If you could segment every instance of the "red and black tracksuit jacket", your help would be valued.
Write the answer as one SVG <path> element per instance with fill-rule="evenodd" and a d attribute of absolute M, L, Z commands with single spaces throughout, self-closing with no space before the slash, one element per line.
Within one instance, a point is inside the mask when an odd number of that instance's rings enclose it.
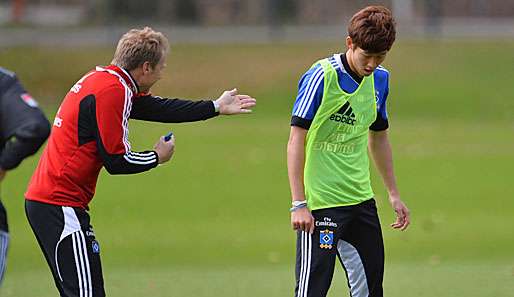
<path fill-rule="evenodd" d="M 128 136 L 128 120 L 134 119 L 170 123 L 204 120 L 216 116 L 212 101 L 194 101 L 175 99 L 168 99 L 139 93 L 137 85 L 128 72 L 114 65 L 105 67 L 97 67 L 79 80 L 66 95 L 56 115 L 49 140 L 30 182 L 26 194 L 26 199 L 50 204 L 82 208 L 86 209 L 94 194 L 99 172 L 103 166 L 111 174 L 131 174 L 146 171 L 158 165 L 158 157 L 155 151 L 132 152 Z"/>

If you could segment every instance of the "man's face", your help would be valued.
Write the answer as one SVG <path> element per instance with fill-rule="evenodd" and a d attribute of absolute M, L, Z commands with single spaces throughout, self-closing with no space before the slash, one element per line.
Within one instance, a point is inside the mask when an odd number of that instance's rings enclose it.
<path fill-rule="evenodd" d="M 349 49 L 347 57 L 352 70 L 362 77 L 371 75 L 376 68 L 385 60 L 387 54 L 387 50 L 379 53 L 374 53 L 368 52 L 364 50 L 352 43 L 351 38 L 349 43 L 347 39 L 347 45 Z"/>
<path fill-rule="evenodd" d="M 153 85 L 159 80 L 163 77 L 164 70 L 166 67 L 166 58 L 164 55 L 163 57 L 159 63 L 153 67 L 147 62 L 146 61 L 143 65 L 143 74 L 141 78 L 140 87 L 142 92 L 148 92 Z"/>

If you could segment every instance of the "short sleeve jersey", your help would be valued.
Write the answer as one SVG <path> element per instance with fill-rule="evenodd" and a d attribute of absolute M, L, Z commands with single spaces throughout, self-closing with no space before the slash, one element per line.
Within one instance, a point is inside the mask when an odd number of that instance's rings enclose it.
<path fill-rule="evenodd" d="M 323 97 L 324 81 L 323 69 L 319 63 L 310 68 L 302 77 L 299 82 L 299 91 L 294 105 L 292 114 L 291 125 L 309 129 Z M 374 78 L 377 107 L 377 117 L 374 123 L 370 126 L 370 130 L 377 131 L 382 131 L 388 129 L 389 125 L 386 107 L 386 101 L 388 96 L 389 88 L 388 84 L 389 80 L 389 72 L 384 67 L 380 66 L 373 72 Z M 337 72 L 339 84 L 344 91 L 348 93 L 353 93 L 358 87 L 362 79 L 351 70 L 344 54 L 336 54 L 328 59 Z"/>

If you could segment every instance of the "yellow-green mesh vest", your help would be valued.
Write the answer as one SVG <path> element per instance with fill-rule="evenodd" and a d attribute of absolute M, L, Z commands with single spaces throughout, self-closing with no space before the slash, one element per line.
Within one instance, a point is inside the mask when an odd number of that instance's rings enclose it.
<path fill-rule="evenodd" d="M 355 92 L 350 94 L 343 91 L 338 82 L 338 76 L 336 71 L 327 59 L 323 59 L 314 64 L 320 63 L 324 72 L 324 87 L 322 100 L 307 134 L 306 143 L 306 155 L 304 173 L 305 192 L 310 210 L 357 204 L 374 197 L 370 182 L 369 161 L 367 150 L 369 126 L 376 120 L 376 106 L 373 74 L 364 78 Z"/>

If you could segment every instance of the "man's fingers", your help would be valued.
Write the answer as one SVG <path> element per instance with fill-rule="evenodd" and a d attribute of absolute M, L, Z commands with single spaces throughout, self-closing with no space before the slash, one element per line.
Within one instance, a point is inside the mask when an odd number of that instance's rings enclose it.
<path fill-rule="evenodd" d="M 256 106 L 256 100 L 253 98 L 248 98 L 240 101 L 240 107 L 242 112 L 245 113 L 250 113 L 253 111 L 249 108 Z"/>
<path fill-rule="evenodd" d="M 406 215 L 404 211 L 404 209 L 399 209 L 397 212 L 398 217 L 400 220 L 404 220 Z"/>
<path fill-rule="evenodd" d="M 398 229 L 403 230 L 401 229 L 405 226 L 405 222 L 399 222 L 397 223 L 396 223 L 394 227 L 396 229 Z"/>
<path fill-rule="evenodd" d="M 400 229 L 402 231 L 406 229 L 409 225 L 410 224 L 409 211 L 405 208 L 400 208 L 395 210 L 397 214 L 397 220 L 390 226 L 396 229 Z"/>
<path fill-rule="evenodd" d="M 392 227 L 396 229 L 400 228 L 402 226 L 402 222 L 400 217 L 398 215 L 397 218 L 395 222 L 391 224 L 391 228 Z"/>
<path fill-rule="evenodd" d="M 309 231 L 310 233 L 311 225 L 308 221 L 307 221 L 306 220 L 305 225 L 304 231 L 308 233 Z"/>
<path fill-rule="evenodd" d="M 255 106 L 255 103 L 243 103 L 245 104 L 241 104 L 240 108 L 245 109 L 247 109 Z"/>
<path fill-rule="evenodd" d="M 246 105 L 242 105 L 241 104 L 240 109 L 250 109 L 256 105 L 254 104 L 244 104 Z"/>
<path fill-rule="evenodd" d="M 297 230 L 298 228 L 298 224 L 292 217 L 291 219 L 291 225 L 293 229 L 293 230 Z"/>
<path fill-rule="evenodd" d="M 310 222 L 309 223 L 309 233 L 312 234 L 313 234 L 314 230 L 314 226 L 315 227 L 312 221 Z"/>
<path fill-rule="evenodd" d="M 402 226 L 401 231 L 404 231 L 410 224 L 410 218 L 408 213 L 407 213 L 404 221 L 404 225 Z"/>
<path fill-rule="evenodd" d="M 251 96 L 244 94 L 240 94 L 242 95 L 236 95 L 236 98 L 240 100 L 253 99 Z"/>
<path fill-rule="evenodd" d="M 400 226 L 402 226 L 406 223 L 405 222 L 406 217 L 404 212 L 403 211 L 402 209 L 399 214 L 399 222 Z"/>
<path fill-rule="evenodd" d="M 246 99 L 241 99 L 240 102 L 242 104 L 247 104 L 249 103 L 256 104 L 256 99 L 252 98 L 244 98 Z"/>
<path fill-rule="evenodd" d="M 243 109 L 247 109 L 256 106 L 256 100 L 246 99 L 239 102 L 239 107 Z"/>
<path fill-rule="evenodd" d="M 410 221 L 406 220 L 403 225 L 400 229 L 402 231 L 406 230 L 409 225 L 410 225 Z"/>
<path fill-rule="evenodd" d="M 303 231 L 305 231 L 305 222 L 300 222 L 300 228 L 299 229 Z"/>

